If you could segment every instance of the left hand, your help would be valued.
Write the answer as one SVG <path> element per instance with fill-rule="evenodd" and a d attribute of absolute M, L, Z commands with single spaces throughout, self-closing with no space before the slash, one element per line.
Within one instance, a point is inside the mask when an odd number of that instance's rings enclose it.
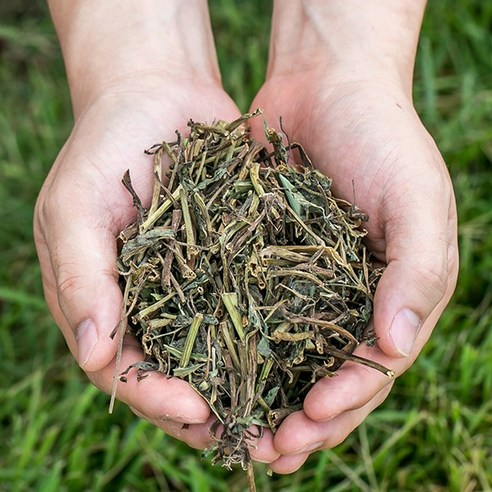
<path fill-rule="evenodd" d="M 398 377 L 411 366 L 422 349 L 454 291 L 458 271 L 457 220 L 452 184 L 444 162 L 434 142 L 420 121 L 405 87 L 378 74 L 355 77 L 352 70 L 337 69 L 326 75 L 326 70 L 313 69 L 302 71 L 289 71 L 269 78 L 255 99 L 252 108 L 263 107 L 268 125 L 278 126 L 280 116 L 291 142 L 300 142 L 316 166 L 333 180 L 334 194 L 355 203 L 369 215 L 367 245 L 376 258 L 388 264 L 376 290 L 373 322 L 378 341 L 375 347 L 359 346 L 354 353 L 376 361 L 393 370 Z M 274 447 L 283 455 L 269 466 L 277 473 L 290 473 L 298 469 L 312 452 L 338 445 L 386 398 L 395 380 L 359 364 L 345 363 L 336 377 L 321 379 L 305 398 L 303 410 L 290 415 L 281 425 L 274 438 Z M 264 139 L 261 121 L 253 122 L 253 138 Z"/>

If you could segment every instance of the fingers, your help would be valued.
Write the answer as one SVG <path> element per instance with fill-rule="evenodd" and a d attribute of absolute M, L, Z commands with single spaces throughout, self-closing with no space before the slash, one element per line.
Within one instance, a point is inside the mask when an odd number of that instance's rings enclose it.
<path fill-rule="evenodd" d="M 39 256 L 42 267 L 46 298 L 55 319 L 82 368 L 87 371 L 95 371 L 108 365 L 115 355 L 117 340 L 109 338 L 111 333 L 120 320 L 122 305 L 122 294 L 117 282 L 116 261 L 116 241 L 112 226 L 106 218 L 104 210 L 95 210 L 95 206 L 91 204 L 90 194 L 84 201 L 79 195 L 90 191 L 74 190 L 70 197 L 57 195 L 58 199 L 47 197 L 37 208 L 35 227 Z"/>
<path fill-rule="evenodd" d="M 192 448 L 202 450 L 209 448 L 214 444 L 214 440 L 211 435 L 211 429 L 216 420 L 215 416 L 211 415 L 205 424 L 192 424 L 188 425 L 174 421 L 158 419 L 151 419 L 134 408 L 130 408 L 134 413 L 162 430 L 169 435 L 184 442 Z M 271 432 L 267 431 L 259 439 L 253 439 L 248 443 L 250 456 L 254 461 L 262 463 L 270 463 L 279 459 L 280 453 L 273 447 L 273 436 Z M 250 430 L 253 434 L 257 429 L 251 428 Z"/>
<path fill-rule="evenodd" d="M 122 293 L 118 284 L 116 236 L 123 227 L 130 222 L 133 212 L 130 199 L 114 176 L 104 176 L 101 171 L 86 158 L 81 158 L 72 167 L 59 172 L 60 176 L 55 173 L 49 178 L 36 207 L 35 220 L 35 234 L 47 301 L 53 316 L 78 362 L 85 371 L 92 372 L 102 369 L 110 363 L 116 352 L 118 339 L 109 337 L 122 317 Z M 140 181 L 144 181 L 148 173 L 140 173 Z M 62 151 L 60 162 L 64 160 Z"/>
<path fill-rule="evenodd" d="M 439 171 L 429 170 L 425 179 L 419 178 L 420 185 L 393 191 L 386 197 L 380 219 L 384 225 L 387 267 L 378 285 L 375 296 L 374 313 L 375 331 L 378 338 L 378 345 L 386 355 L 394 357 L 407 357 L 414 354 L 414 346 L 421 330 L 425 327 L 421 338 L 425 343 L 433 328 L 435 323 L 426 322 L 435 310 L 440 316 L 452 293 L 456 282 L 457 272 L 457 238 L 455 214 L 451 188 L 443 163 Z M 406 183 L 413 183 L 418 177 L 409 175 Z"/>
<path fill-rule="evenodd" d="M 335 376 L 323 378 L 315 384 L 306 397 L 303 406 L 305 414 L 314 421 L 323 422 L 330 420 L 344 412 L 361 408 L 372 400 L 374 396 L 386 388 L 391 388 L 395 380 L 376 370 L 358 363 L 346 362 L 337 372 Z M 355 354 L 377 362 L 394 371 L 397 376 L 406 370 L 407 360 L 399 358 L 393 359 L 388 357 L 376 347 L 369 347 L 362 345 L 355 350 Z"/>
<path fill-rule="evenodd" d="M 150 418 L 135 408 L 130 407 L 133 413 L 139 417 L 145 420 L 164 431 L 168 435 L 184 442 L 192 448 L 202 450 L 208 448 L 212 443 L 210 432 L 210 427 L 214 421 L 214 417 L 210 417 L 206 423 L 200 424 L 182 424 L 184 423 L 169 420 L 155 419 Z"/>
<path fill-rule="evenodd" d="M 271 431 L 265 428 L 261 429 L 257 425 L 252 425 L 246 430 L 244 434 L 250 456 L 255 461 L 265 463 L 270 463 L 279 458 L 280 454 L 274 447 L 274 437 Z M 219 425 L 215 432 L 215 436 L 219 439 L 222 434 L 224 427 L 223 425 Z"/>
<path fill-rule="evenodd" d="M 117 398 L 145 416 L 150 420 L 164 422 L 172 420 L 180 423 L 193 424 L 206 422 L 210 414 L 209 405 L 192 388 L 187 382 L 178 378 L 168 377 L 160 373 L 153 371 L 146 373 L 144 378 L 138 381 L 136 375 L 136 370 L 131 370 L 128 375 L 126 383 L 119 382 L 117 386 Z M 136 340 L 131 337 L 125 337 L 120 366 L 121 373 L 134 364 L 143 360 L 143 354 Z M 94 372 L 87 372 L 89 378 L 98 388 L 109 394 L 112 390 L 113 378 L 115 374 L 115 360 L 100 371 Z"/>
<path fill-rule="evenodd" d="M 281 474 L 288 474 L 293 473 L 299 469 L 305 462 L 310 455 L 310 453 L 302 453 L 294 455 L 286 455 L 282 456 L 278 459 L 269 465 L 270 470 L 276 473 Z"/>
<path fill-rule="evenodd" d="M 196 393 L 187 382 L 178 378 L 168 377 L 156 372 L 148 372 L 144 378 L 138 381 L 134 369 L 128 374 L 126 383 L 120 382 L 117 387 L 117 398 L 130 406 L 131 410 L 137 415 L 163 430 L 167 434 L 183 441 L 192 447 L 198 449 L 204 449 L 210 447 L 213 442 L 210 429 L 216 418 L 211 412 L 208 403 Z M 273 434 L 267 429 L 261 435 L 257 427 L 252 427 L 249 434 L 248 445 L 252 459 L 260 462 L 269 463 L 279 458 L 279 452 L 273 447 Z M 120 367 L 121 373 L 133 364 L 142 360 L 143 355 L 137 341 L 131 337 L 125 337 Z M 98 388 L 107 393 L 111 392 L 116 364 L 112 363 L 102 370 L 87 375 Z M 220 436 L 220 427 L 215 435 Z"/>
<path fill-rule="evenodd" d="M 251 458 L 255 461 L 263 463 L 270 463 L 276 460 L 280 457 L 280 452 L 274 447 L 274 436 L 270 430 L 265 429 L 259 438 L 253 439 L 249 442 L 250 447 L 249 450 Z M 258 429 L 254 428 L 252 432 L 258 434 Z"/>
<path fill-rule="evenodd" d="M 356 410 L 345 412 L 329 421 L 323 423 L 315 422 L 308 418 L 304 412 L 296 412 L 287 417 L 275 435 L 274 444 L 281 454 L 280 458 L 271 463 L 268 467 L 273 471 L 280 474 L 293 473 L 302 466 L 311 453 L 316 451 L 335 447 L 344 441 L 351 432 L 364 421 L 368 414 L 383 402 L 391 388 L 387 386 L 373 398 L 368 404 Z"/>
<path fill-rule="evenodd" d="M 390 392 L 391 387 L 387 386 L 365 405 L 355 410 L 345 412 L 326 422 L 316 422 L 312 420 L 302 411 L 293 413 L 286 418 L 275 435 L 274 444 L 281 454 L 287 456 L 308 454 L 321 449 L 332 448 L 343 442 L 346 438 L 367 416 L 373 410 L 381 404 Z"/>

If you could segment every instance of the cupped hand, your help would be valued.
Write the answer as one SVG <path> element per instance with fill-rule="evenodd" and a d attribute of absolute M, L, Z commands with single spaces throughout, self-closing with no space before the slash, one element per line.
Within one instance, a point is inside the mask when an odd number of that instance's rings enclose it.
<path fill-rule="evenodd" d="M 354 353 L 377 361 L 400 375 L 411 366 L 429 337 L 454 290 L 458 272 L 457 227 L 456 209 L 451 181 L 440 153 L 419 119 L 407 90 L 398 83 L 379 75 L 355 76 L 353 70 L 320 70 L 290 71 L 269 78 L 251 106 L 263 108 L 268 125 L 279 127 L 279 117 L 291 142 L 301 143 L 317 168 L 333 179 L 334 194 L 355 203 L 369 215 L 367 245 L 378 260 L 388 264 L 375 293 L 373 324 L 378 341 L 375 347 L 359 346 Z M 290 415 L 281 425 L 274 438 L 274 447 L 283 455 L 269 466 L 276 472 L 289 473 L 300 467 L 311 452 L 338 445 L 387 397 L 394 380 L 370 368 L 346 362 L 335 377 L 320 380 L 306 397 L 302 411 Z M 263 139 L 262 121 L 254 123 L 253 136 Z"/>
<path fill-rule="evenodd" d="M 72 353 L 93 384 L 110 394 L 114 375 L 118 337 L 109 337 L 122 315 L 122 295 L 117 281 L 116 262 L 116 238 L 121 230 L 135 219 L 136 213 L 130 196 L 120 183 L 124 172 L 130 170 L 133 186 L 145 205 L 150 203 L 153 175 L 152 158 L 144 154 L 144 150 L 156 143 L 174 140 L 176 128 L 186 134 L 186 123 L 191 118 L 197 121 L 232 120 L 238 117 L 239 111 L 220 86 L 178 80 L 175 76 L 172 81 L 162 81 L 153 88 L 127 90 L 123 87 L 112 89 L 89 104 L 77 119 L 71 134 L 59 155 L 39 195 L 34 220 L 35 236 L 47 303 Z M 207 403 L 183 380 L 165 377 L 157 373 L 151 373 L 138 383 L 134 377 L 118 385 L 117 398 L 128 404 L 134 412 L 152 422 L 168 433 L 197 448 L 203 448 L 210 444 L 210 411 Z M 136 341 L 126 335 L 121 360 L 121 370 L 142 359 L 143 355 Z M 266 438 L 253 454 L 259 460 L 270 461 L 278 456 Z"/>

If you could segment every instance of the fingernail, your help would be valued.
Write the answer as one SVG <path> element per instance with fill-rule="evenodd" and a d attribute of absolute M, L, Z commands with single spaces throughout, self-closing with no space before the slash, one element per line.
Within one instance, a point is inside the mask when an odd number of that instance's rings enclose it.
<path fill-rule="evenodd" d="M 324 442 L 315 442 L 317 443 L 310 444 L 301 449 L 297 454 L 314 452 L 315 451 L 323 447 L 324 446 Z"/>
<path fill-rule="evenodd" d="M 403 357 L 407 357 L 411 352 L 421 326 L 421 320 L 415 313 L 408 309 L 404 308 L 398 312 L 393 320 L 390 331 L 390 335 L 397 349 Z"/>
<path fill-rule="evenodd" d="M 78 360 L 81 367 L 83 367 L 89 360 L 96 347 L 98 340 L 98 335 L 96 327 L 93 321 L 89 319 L 87 319 L 78 326 L 76 330 L 76 338 L 78 345 Z"/>

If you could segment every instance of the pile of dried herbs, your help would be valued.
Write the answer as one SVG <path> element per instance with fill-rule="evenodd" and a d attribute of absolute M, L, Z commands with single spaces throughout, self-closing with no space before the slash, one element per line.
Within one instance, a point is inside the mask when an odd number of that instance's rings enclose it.
<path fill-rule="evenodd" d="M 155 146 L 148 152 L 154 154 L 155 185 L 150 208 L 144 210 L 127 173 L 123 181 L 133 198 L 138 214 L 138 219 L 120 234 L 121 251 L 118 263 L 126 306 L 124 327 L 141 341 L 146 360 L 134 366 L 140 378 L 150 370 L 185 379 L 209 404 L 223 430 L 213 446 L 214 460 L 228 466 L 238 463 L 247 468 L 249 462 L 247 429 L 252 424 L 275 430 L 286 416 L 301 407 L 304 397 L 318 379 L 333 375 L 345 360 L 357 360 L 390 374 L 385 368 L 350 354 L 362 340 L 374 341 L 364 333 L 372 312 L 373 293 L 383 270 L 373 267 L 362 240 L 366 232 L 360 226 L 367 218 L 355 206 L 334 197 L 331 192 L 331 180 L 314 169 L 299 145 L 284 145 L 281 135 L 267 127 L 266 135 L 273 148 L 272 152 L 249 138 L 247 123 L 251 114 L 231 123 L 220 122 L 212 126 L 189 121 L 190 135 L 185 138 L 178 134 L 176 141 Z M 287 163 L 296 146 L 302 164 L 295 166 Z M 169 159 L 172 164 L 165 180 L 162 174 L 162 159 Z"/>

